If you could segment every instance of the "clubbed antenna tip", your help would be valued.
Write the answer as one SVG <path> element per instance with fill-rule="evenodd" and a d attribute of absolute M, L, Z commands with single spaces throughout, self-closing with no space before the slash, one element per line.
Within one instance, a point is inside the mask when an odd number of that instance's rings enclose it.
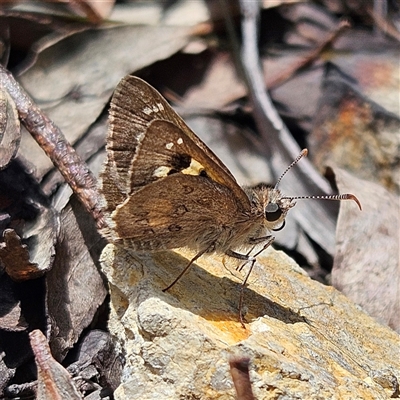
<path fill-rule="evenodd" d="M 307 196 L 285 196 L 281 198 L 283 199 L 298 200 L 306 199 L 325 200 L 351 200 L 355 201 L 361 211 L 362 209 L 361 204 L 357 197 L 355 195 L 351 194 L 340 194 L 336 195 L 329 195 L 319 196 L 315 195 Z"/>
<path fill-rule="evenodd" d="M 339 196 L 341 196 L 343 200 L 351 200 L 355 201 L 358 206 L 360 210 L 361 211 L 362 211 L 362 207 L 360 202 L 356 196 L 352 194 L 343 194 Z"/>
<path fill-rule="evenodd" d="M 332 195 L 318 196 L 314 195 L 310 196 L 306 196 L 282 197 L 282 199 L 298 200 L 299 199 L 308 199 L 329 200 L 351 200 L 355 201 L 361 211 L 362 207 L 360 202 L 356 196 L 352 194 L 340 194 L 338 195 Z M 282 179 L 291 168 L 298 163 L 300 159 L 307 156 L 308 151 L 305 147 L 296 158 L 286 169 L 281 175 L 278 180 L 274 188 L 277 189 L 278 186 Z"/>

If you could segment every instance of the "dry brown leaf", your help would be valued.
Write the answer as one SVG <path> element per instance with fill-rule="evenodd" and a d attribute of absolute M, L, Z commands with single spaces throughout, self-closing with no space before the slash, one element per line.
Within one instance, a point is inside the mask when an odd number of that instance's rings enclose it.
<path fill-rule="evenodd" d="M 121 379 L 121 371 L 123 363 L 123 358 L 117 353 L 112 336 L 107 332 L 99 330 L 92 330 L 82 338 L 79 344 L 78 353 L 76 357 L 76 361 L 68 366 L 67 370 L 75 377 L 75 381 L 78 387 L 83 388 L 91 383 L 91 379 L 96 382 L 100 381 L 103 387 L 111 388 L 115 390 L 119 384 Z"/>
<path fill-rule="evenodd" d="M 60 239 L 57 244 L 57 250 L 52 270 L 46 275 L 48 312 L 52 322 L 50 338 L 52 353 L 57 360 L 62 360 L 68 351 L 78 340 L 83 330 L 91 323 L 98 308 L 103 302 L 107 293 L 101 276 L 96 266 L 103 243 L 98 234 L 92 218 L 77 201 L 73 199 L 70 204 L 61 212 L 60 231 Z"/>
<path fill-rule="evenodd" d="M 83 14 L 90 22 L 95 23 L 99 23 L 107 17 L 108 17 L 111 12 L 115 2 L 114 0 L 104 0 L 100 1 L 92 0 L 73 0 L 75 1 L 68 2 L 70 7 L 76 11 L 78 15 Z M 59 0 L 57 1 L 64 2 L 63 0 Z"/>
<path fill-rule="evenodd" d="M 26 244 L 22 243 L 20 238 L 13 229 L 6 229 L 4 232 L 4 242 L 0 244 L 0 262 L 4 265 L 8 275 L 14 279 L 19 281 L 23 280 L 34 279 L 42 275 L 52 267 L 55 251 L 54 247 L 57 236 L 58 225 L 53 210 L 37 205 L 42 210 L 36 219 L 24 228 L 23 237 Z"/>
<path fill-rule="evenodd" d="M 7 216 L 2 224 L 1 237 L 4 229 L 4 243 L 0 244 L 0 256 L 9 275 L 16 280 L 24 280 L 33 279 L 42 275 L 52 267 L 55 252 L 54 248 L 58 233 L 58 223 L 57 216 L 53 208 L 48 205 L 48 201 L 43 195 L 37 183 L 27 169 L 14 160 L 8 167 L 0 172 L 0 184 L 1 190 L 0 207 L 4 212 L 3 218 Z"/>
<path fill-rule="evenodd" d="M 90 171 L 97 177 L 99 169 L 98 165 L 93 165 L 91 157 L 99 153 L 100 149 L 104 147 L 104 140 L 107 129 L 107 116 L 103 114 L 94 124 L 90 126 L 87 132 L 82 139 L 74 147 L 78 155 L 89 164 Z M 64 179 L 61 174 L 57 169 L 52 169 L 45 177 L 41 183 L 41 188 L 46 195 L 50 195 L 55 192 L 56 188 L 64 182 Z M 65 191 L 65 187 L 57 192 L 58 199 L 61 191 Z M 69 190 L 68 199 L 71 195 L 73 190 Z"/>
<path fill-rule="evenodd" d="M 387 42 L 387 46 L 377 44 L 373 50 L 366 50 L 362 49 L 358 51 L 352 50 L 351 57 L 336 52 L 333 57 L 332 62 L 340 68 L 343 72 L 356 79 L 362 93 L 370 100 L 378 104 L 389 112 L 394 114 L 400 116 L 399 98 L 400 76 L 399 72 L 400 46 L 392 47 Z M 368 43 L 369 37 L 364 37 L 363 41 L 359 40 L 359 45 L 361 48 Z M 348 31 L 342 36 L 354 34 L 352 31 Z M 338 44 L 345 50 L 341 44 L 341 40 L 339 37 Z M 352 40 L 351 35 L 348 40 Z"/>
<path fill-rule="evenodd" d="M 55 246 L 59 231 L 59 225 L 58 216 L 52 207 L 46 207 L 37 203 L 35 205 L 39 212 L 38 216 L 34 222 L 27 224 L 23 234 L 23 238 L 27 244 L 31 255 L 32 262 L 38 265 L 42 274 L 52 268 L 55 254 Z"/>
<path fill-rule="evenodd" d="M 4 242 L 0 243 L 0 263 L 4 266 L 5 270 L 9 276 L 16 280 L 23 280 L 36 278 L 44 273 L 39 269 L 37 264 L 30 261 L 29 251 L 27 245 L 21 243 L 21 239 L 13 229 L 6 229 L 3 233 Z"/>
<path fill-rule="evenodd" d="M 183 99 L 186 108 L 208 109 L 221 110 L 223 107 L 237 99 L 246 95 L 246 89 L 242 81 L 238 78 L 232 58 L 228 53 L 220 52 L 212 58 L 205 73 L 201 82 L 196 86 L 189 89 Z"/>
<path fill-rule="evenodd" d="M 6 385 L 9 380 L 10 379 L 11 379 L 14 374 L 15 370 L 15 368 L 9 368 L 4 361 L 3 357 L 1 360 L 0 358 L 0 392 L 2 392 Z"/>
<path fill-rule="evenodd" d="M 120 26 L 111 28 L 86 31 L 74 34 L 47 48 L 39 55 L 36 64 L 19 78 L 22 85 L 37 102 L 38 104 L 61 129 L 70 142 L 74 143 L 98 117 L 103 110 L 119 80 L 125 75 L 171 55 L 187 44 L 191 35 L 191 27 L 145 26 Z M 40 178 L 53 166 L 29 135 L 24 132 L 21 144 L 21 154 L 36 167 L 36 174 Z"/>
<path fill-rule="evenodd" d="M 323 76 L 323 67 L 314 67 L 298 73 L 282 84 L 275 88 L 271 88 L 271 95 L 277 107 L 281 114 L 297 122 L 304 130 L 309 131 L 312 127 L 313 120 L 320 95 L 321 95 L 321 89 L 319 83 Z M 282 71 L 287 69 L 289 66 L 297 63 L 306 56 L 308 51 L 290 51 L 280 50 L 274 55 L 263 59 L 263 67 L 265 80 L 267 87 L 271 82 L 275 82 L 276 77 L 280 75 Z M 307 101 L 304 101 L 304 94 L 307 93 Z"/>
<path fill-rule="evenodd" d="M 189 114 L 182 110 L 182 115 L 185 121 L 198 135 L 217 155 L 232 173 L 240 185 L 249 186 L 255 186 L 261 183 L 271 183 L 272 178 L 268 162 L 259 151 L 261 143 L 250 129 L 234 123 L 234 121 L 225 120 L 213 114 Z"/>
<path fill-rule="evenodd" d="M 332 272 L 332 281 L 333 285 L 362 307 L 371 315 L 381 322 L 400 332 L 400 273 L 399 254 L 400 244 L 399 240 L 400 228 L 399 212 L 400 208 L 399 196 L 394 195 L 378 184 L 360 179 L 339 168 L 335 168 L 334 172 L 339 190 L 344 192 L 348 191 L 354 193 L 360 201 L 363 208 L 362 213 L 342 201 L 340 209 L 337 230 L 337 249 Z"/>
<path fill-rule="evenodd" d="M 309 143 L 312 157 L 317 165 L 323 166 L 332 163 L 346 169 L 361 178 L 377 182 L 400 194 L 400 160 L 398 156 L 400 152 L 400 118 L 384 109 L 379 105 L 367 99 L 358 91 L 358 87 L 338 69 L 331 66 L 328 70 L 324 83 L 323 90 L 312 133 L 309 137 Z"/>
<path fill-rule="evenodd" d="M 0 329 L 8 332 L 13 331 L 13 332 L 26 330 L 28 326 L 21 310 L 21 303 L 16 292 L 16 283 L 9 278 L 0 267 Z"/>
<path fill-rule="evenodd" d="M 109 19 L 112 21 L 118 21 L 126 24 L 149 25 L 167 25 L 192 26 L 203 23 L 209 20 L 209 3 L 203 0 L 197 0 L 195 1 L 175 1 L 170 3 L 150 1 L 136 1 L 124 3 L 118 1 L 115 6 Z"/>
<path fill-rule="evenodd" d="M 0 88 L 0 169 L 4 169 L 15 155 L 18 149 L 21 138 L 20 125 L 18 114 L 14 102 L 7 92 Z"/>
<path fill-rule="evenodd" d="M 31 362 L 32 356 L 31 350 L 28 339 L 28 332 L 33 329 L 38 327 L 45 328 L 44 303 L 44 288 L 43 279 L 36 279 L 25 282 L 15 282 L 0 268 L 0 355 L 0 396 L 6 394 L 5 398 L 14 398 L 19 396 L 15 390 L 15 385 L 8 386 L 7 395 L 4 390 L 9 380 L 13 378 L 18 368 Z"/>

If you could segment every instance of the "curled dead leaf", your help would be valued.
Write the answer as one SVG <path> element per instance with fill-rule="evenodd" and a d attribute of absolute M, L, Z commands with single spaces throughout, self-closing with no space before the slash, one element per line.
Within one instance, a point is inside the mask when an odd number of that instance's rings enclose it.
<path fill-rule="evenodd" d="M 337 240 L 337 247 L 332 274 L 332 284 L 379 321 L 390 326 L 393 330 L 400 331 L 400 279 L 399 256 L 399 234 L 400 230 L 399 211 L 399 198 L 380 185 L 375 183 L 360 179 L 341 169 L 335 168 L 336 181 L 340 191 L 352 191 L 359 199 L 363 208 L 362 214 L 345 202 L 341 203 L 336 234 Z"/>

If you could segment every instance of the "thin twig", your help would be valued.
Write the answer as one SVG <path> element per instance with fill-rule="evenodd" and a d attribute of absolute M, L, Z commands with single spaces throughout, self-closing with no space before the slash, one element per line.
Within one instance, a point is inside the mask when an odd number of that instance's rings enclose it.
<path fill-rule="evenodd" d="M 271 162 L 272 171 L 276 177 L 295 159 L 300 152 L 300 148 L 282 121 L 265 88 L 264 76 L 261 67 L 258 49 L 258 31 L 259 9 L 260 4 L 256 1 L 240 0 L 240 4 L 242 15 L 242 43 L 241 60 L 253 110 L 253 114 L 258 130 L 268 145 L 268 149 L 262 149 Z M 308 235 L 329 253 L 334 254 L 335 243 L 334 230 L 335 210 L 328 204 L 313 204 L 303 204 L 303 211 L 299 206 L 293 209 L 291 214 Z M 329 183 L 321 177 L 309 161 L 305 158 L 292 173 L 287 175 L 281 185 L 282 191 L 290 193 L 327 194 L 331 191 Z M 305 213 L 305 207 L 313 207 Z M 313 215 L 312 219 L 304 216 Z"/>
<path fill-rule="evenodd" d="M 321 44 L 304 57 L 294 63 L 274 77 L 267 79 L 267 85 L 268 89 L 276 88 L 285 82 L 301 69 L 307 66 L 320 56 L 320 54 L 332 45 L 332 44 L 338 37 L 343 31 L 351 26 L 348 21 L 344 20 L 339 23 L 339 24 Z"/>
<path fill-rule="evenodd" d="M 393 22 L 386 18 L 382 15 L 376 12 L 373 9 L 369 8 L 367 10 L 368 13 L 371 17 L 376 25 L 384 34 L 393 38 L 399 42 L 400 42 L 400 33 L 393 23 Z"/>
<path fill-rule="evenodd" d="M 60 129 L 43 112 L 34 102 L 20 85 L 16 81 L 10 72 L 0 65 L 0 84 L 9 94 L 14 101 L 21 121 L 47 155 L 86 208 L 93 216 L 100 227 L 102 224 L 101 212 L 98 203 L 98 194 L 96 186 L 96 179 L 91 172 L 86 164 L 75 151 L 75 150 L 66 139 Z"/>

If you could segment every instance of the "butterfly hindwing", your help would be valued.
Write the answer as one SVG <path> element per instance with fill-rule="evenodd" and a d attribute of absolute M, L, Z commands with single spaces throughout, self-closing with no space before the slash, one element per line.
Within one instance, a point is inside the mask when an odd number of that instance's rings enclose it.
<path fill-rule="evenodd" d="M 121 205 L 117 207 L 112 216 L 113 230 L 116 236 L 114 240 L 123 243 L 136 250 L 157 250 L 188 246 L 194 248 L 201 246 L 207 247 L 218 239 L 222 231 L 229 231 L 230 227 L 235 225 L 237 219 L 244 211 L 233 197 L 229 189 L 204 177 L 177 173 L 157 182 L 149 184 L 133 194 Z M 198 232 L 203 232 L 200 238 Z M 195 242 L 200 239 L 200 243 Z"/>

